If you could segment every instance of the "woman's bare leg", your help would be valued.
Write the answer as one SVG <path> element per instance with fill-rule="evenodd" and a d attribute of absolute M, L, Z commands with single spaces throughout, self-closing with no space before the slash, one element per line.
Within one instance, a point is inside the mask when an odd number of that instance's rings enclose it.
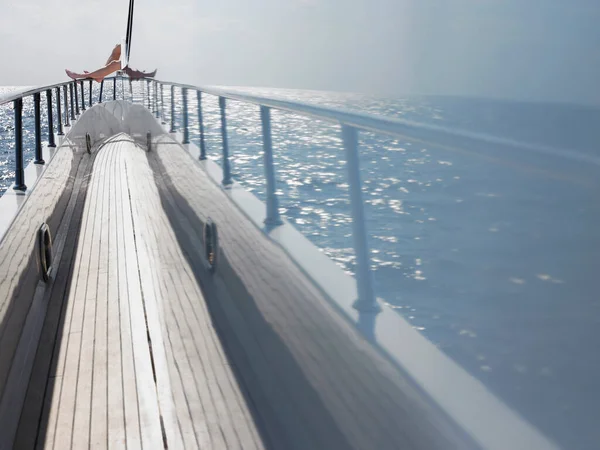
<path fill-rule="evenodd" d="M 80 74 L 66 70 L 68 76 L 73 79 L 78 79 L 91 78 L 98 82 L 102 82 L 103 78 L 121 69 L 121 65 L 120 61 L 111 61 L 110 63 L 103 67 L 93 72 Z"/>

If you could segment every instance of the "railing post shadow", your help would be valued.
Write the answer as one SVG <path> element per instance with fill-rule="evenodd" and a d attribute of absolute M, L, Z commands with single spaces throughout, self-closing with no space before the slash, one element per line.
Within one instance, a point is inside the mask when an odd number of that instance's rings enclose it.
<path fill-rule="evenodd" d="M 22 113 L 23 101 L 21 97 L 20 99 L 14 100 L 14 121 L 15 143 L 15 183 L 14 190 L 25 191 L 27 187 L 24 182 L 23 152 L 22 122 Z"/>
<path fill-rule="evenodd" d="M 275 187 L 276 183 L 274 170 L 273 159 L 271 123 L 271 115 L 269 107 L 261 106 L 260 111 L 262 127 L 263 141 L 263 151 L 266 186 L 267 201 L 266 210 L 266 218 L 264 222 L 268 227 L 275 227 L 283 223 L 279 214 L 278 200 L 275 193 L 276 189 Z"/>
<path fill-rule="evenodd" d="M 197 106 L 199 126 L 200 140 L 200 155 L 199 160 L 207 160 L 206 153 L 206 146 L 205 142 L 204 129 L 202 109 L 202 95 L 201 91 L 197 91 Z"/>
<path fill-rule="evenodd" d="M 70 126 L 69 117 L 68 97 L 67 86 L 63 85 L 64 105 L 65 120 L 64 121 L 65 126 L 68 127 Z"/>
<path fill-rule="evenodd" d="M 53 115 L 53 107 L 52 90 L 48 89 L 46 92 L 47 103 L 48 125 L 48 147 L 52 148 L 56 147 L 55 140 L 54 132 Z"/>
<path fill-rule="evenodd" d="M 35 144 L 35 155 L 34 164 L 45 164 L 42 153 L 41 118 L 41 97 L 40 93 L 35 93 L 33 97 L 34 97 L 34 112 Z"/>
<path fill-rule="evenodd" d="M 219 97 L 219 102 L 221 121 L 221 129 L 223 152 L 223 177 L 222 184 L 227 187 L 232 184 L 229 156 L 228 140 L 227 133 L 226 110 L 226 99 L 223 97 Z"/>
<path fill-rule="evenodd" d="M 57 86 L 56 90 L 57 96 L 57 102 L 56 100 L 57 108 L 57 133 L 60 137 L 64 135 L 63 128 L 63 123 L 61 107 L 61 94 L 60 92 L 61 88 Z"/>
<path fill-rule="evenodd" d="M 171 85 L 171 117 L 170 132 L 173 133 L 175 132 L 175 107 L 174 98 L 175 90 L 174 85 Z"/>
<path fill-rule="evenodd" d="M 189 134 L 188 111 L 188 106 L 187 102 L 188 92 L 187 88 L 182 88 L 183 111 L 183 126 L 184 130 L 183 139 L 183 144 L 189 144 Z"/>
<path fill-rule="evenodd" d="M 370 266 L 370 259 L 367 236 L 359 166 L 358 147 L 358 134 L 356 128 L 346 125 L 342 125 L 342 136 L 347 161 L 350 198 L 352 213 L 352 230 L 356 259 L 356 273 L 358 297 L 353 306 L 359 313 L 358 325 L 366 336 L 374 339 L 374 331 L 375 317 L 381 310 L 374 294 L 372 272 Z"/>

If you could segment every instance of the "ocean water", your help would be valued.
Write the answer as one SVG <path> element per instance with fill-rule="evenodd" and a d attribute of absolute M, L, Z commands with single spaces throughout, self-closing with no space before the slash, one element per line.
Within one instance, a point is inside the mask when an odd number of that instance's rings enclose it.
<path fill-rule="evenodd" d="M 600 109 L 572 105 L 519 103 L 506 101 L 444 97 L 377 98 L 369 95 L 272 89 L 244 89 L 251 93 L 367 112 L 477 134 L 481 139 L 465 145 L 427 140 L 393 139 L 368 133 L 360 133 L 361 172 L 376 293 L 442 350 L 525 418 L 566 448 L 596 448 L 600 440 L 600 389 L 596 381 L 600 378 L 600 268 L 600 201 Z M 346 168 L 339 127 L 314 119 L 273 111 L 274 160 L 281 213 L 348 273 L 355 272 Z M 260 118 L 257 107 L 228 102 L 228 124 L 233 177 L 264 201 Z M 13 178 L 12 110 L 8 105 L 0 108 L 0 182 L 7 187 Z M 209 96 L 203 100 L 208 156 L 220 162 L 220 121 L 217 100 Z M 26 159 L 32 159 L 33 135 L 32 99 L 24 102 Z M 195 95 L 189 101 L 192 140 L 199 142 Z M 181 96 L 177 91 L 175 123 L 181 126 Z M 513 142 L 512 148 L 496 146 L 497 138 Z M 140 104 L 144 97 L 138 86 L 133 99 Z M 165 90 L 165 103 L 169 104 L 169 90 Z"/>

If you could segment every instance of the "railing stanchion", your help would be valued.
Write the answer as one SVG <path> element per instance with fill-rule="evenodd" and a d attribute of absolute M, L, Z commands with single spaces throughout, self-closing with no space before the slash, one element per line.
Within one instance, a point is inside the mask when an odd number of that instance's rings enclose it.
<path fill-rule="evenodd" d="M 41 124 L 41 96 L 39 92 L 34 94 L 34 117 L 35 139 L 35 155 L 34 164 L 45 164 L 42 153 L 42 147 Z"/>
<path fill-rule="evenodd" d="M 164 105 L 164 86 L 161 82 L 160 85 L 160 114 L 161 122 L 162 124 L 166 124 L 165 118 Z"/>
<path fill-rule="evenodd" d="M 48 124 L 48 147 L 56 147 L 55 140 L 54 132 L 53 115 L 53 109 L 52 92 L 51 88 L 46 91 L 47 104 Z"/>
<path fill-rule="evenodd" d="M 158 119 L 160 116 L 159 112 L 158 93 L 158 85 L 159 85 L 157 81 L 154 81 L 154 92 L 155 112 L 155 117 Z"/>
<path fill-rule="evenodd" d="M 82 113 L 86 110 L 85 101 L 85 95 L 84 84 L 83 80 L 80 80 L 81 94 L 81 109 Z"/>
<path fill-rule="evenodd" d="M 200 140 L 200 155 L 199 160 L 207 160 L 206 153 L 206 146 L 205 142 L 204 129 L 202 109 L 202 95 L 201 91 L 197 91 L 197 106 L 199 126 Z"/>
<path fill-rule="evenodd" d="M 173 133 L 175 132 L 175 102 L 174 104 L 175 89 L 174 85 L 171 85 L 171 117 L 170 132 Z"/>
<path fill-rule="evenodd" d="M 76 86 L 74 86 L 74 83 L 69 83 L 70 99 L 70 111 L 71 121 L 75 121 L 76 118 L 74 105 L 76 105 L 76 103 L 73 96 L 74 90 L 76 91 Z"/>
<path fill-rule="evenodd" d="M 151 106 L 150 87 L 150 81 L 148 78 L 146 81 L 146 87 L 147 107 L 150 111 L 151 110 Z"/>
<path fill-rule="evenodd" d="M 68 97 L 67 86 L 63 84 L 64 105 L 65 112 L 65 118 L 64 123 L 66 127 L 70 127 L 69 116 Z"/>
<path fill-rule="evenodd" d="M 188 105 L 187 103 L 188 91 L 187 87 L 182 89 L 183 109 L 183 128 L 184 126 L 183 143 L 185 144 L 189 144 L 189 136 Z"/>
<path fill-rule="evenodd" d="M 154 116 L 155 112 L 155 97 L 154 80 L 148 80 L 149 89 L 150 95 L 150 100 L 149 98 L 150 104 L 150 110 L 153 116 Z"/>
<path fill-rule="evenodd" d="M 374 321 L 375 316 L 381 309 L 375 298 L 373 287 L 373 282 L 367 236 L 359 166 L 358 145 L 358 134 L 356 128 L 346 125 L 342 125 L 342 136 L 347 161 L 350 196 L 352 211 L 352 223 L 356 262 L 356 271 L 358 298 L 352 306 L 359 312 L 359 329 L 363 324 L 372 329 L 367 322 Z"/>
<path fill-rule="evenodd" d="M 92 92 L 93 80 L 90 79 L 89 82 L 89 106 L 90 108 L 93 104 Z"/>
<path fill-rule="evenodd" d="M 61 88 L 57 86 L 56 90 L 57 96 L 56 106 L 57 104 L 57 133 L 60 137 L 64 135 L 63 128 L 63 123 L 61 107 L 61 91 L 60 93 Z"/>
<path fill-rule="evenodd" d="M 113 101 L 116 101 L 117 97 L 117 77 L 115 74 L 115 77 L 113 79 Z"/>
<path fill-rule="evenodd" d="M 103 94 L 104 78 L 101 82 L 100 86 L 99 101 L 98 103 L 102 103 L 103 99 Z"/>
<path fill-rule="evenodd" d="M 15 146 L 15 184 L 13 188 L 15 190 L 25 191 L 27 187 L 24 182 L 23 152 L 22 122 L 22 110 L 23 102 L 22 98 L 14 100 L 14 118 Z"/>
<path fill-rule="evenodd" d="M 156 117 L 157 110 L 157 106 L 156 95 L 157 94 L 156 87 L 156 81 L 154 80 L 151 81 L 152 93 L 152 112 L 155 117 Z"/>
<path fill-rule="evenodd" d="M 266 191 L 267 199 L 265 224 L 270 227 L 281 225 L 282 223 L 279 213 L 278 199 L 275 193 L 275 188 L 276 182 L 273 161 L 272 136 L 271 127 L 271 111 L 269 107 L 261 106 L 260 109 L 262 128 L 263 140 L 263 152 L 266 183 Z"/>
<path fill-rule="evenodd" d="M 74 94 L 76 95 L 74 97 L 75 113 L 78 117 L 80 113 L 79 106 L 78 89 L 78 85 L 76 81 L 71 82 L 71 89 L 74 90 Z M 73 95 L 71 97 L 73 100 Z"/>
<path fill-rule="evenodd" d="M 222 185 L 228 186 L 232 184 L 230 165 L 229 157 L 229 153 L 227 132 L 226 113 L 226 98 L 219 96 L 219 102 L 221 121 L 221 129 L 223 152 L 223 176 Z"/>

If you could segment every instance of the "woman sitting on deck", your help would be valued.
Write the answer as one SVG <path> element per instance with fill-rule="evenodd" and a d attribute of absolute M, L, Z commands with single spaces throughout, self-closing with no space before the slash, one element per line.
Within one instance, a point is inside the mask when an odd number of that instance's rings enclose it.
<path fill-rule="evenodd" d="M 121 54 L 121 45 L 117 44 L 111 53 L 104 67 L 91 72 L 84 71 L 83 74 L 73 72 L 67 69 L 65 70 L 67 75 L 74 80 L 91 78 L 100 83 L 104 78 L 112 73 L 122 69 Z M 122 70 L 132 79 L 151 78 L 155 76 L 156 70 L 149 73 L 132 69 L 127 66 Z"/>

